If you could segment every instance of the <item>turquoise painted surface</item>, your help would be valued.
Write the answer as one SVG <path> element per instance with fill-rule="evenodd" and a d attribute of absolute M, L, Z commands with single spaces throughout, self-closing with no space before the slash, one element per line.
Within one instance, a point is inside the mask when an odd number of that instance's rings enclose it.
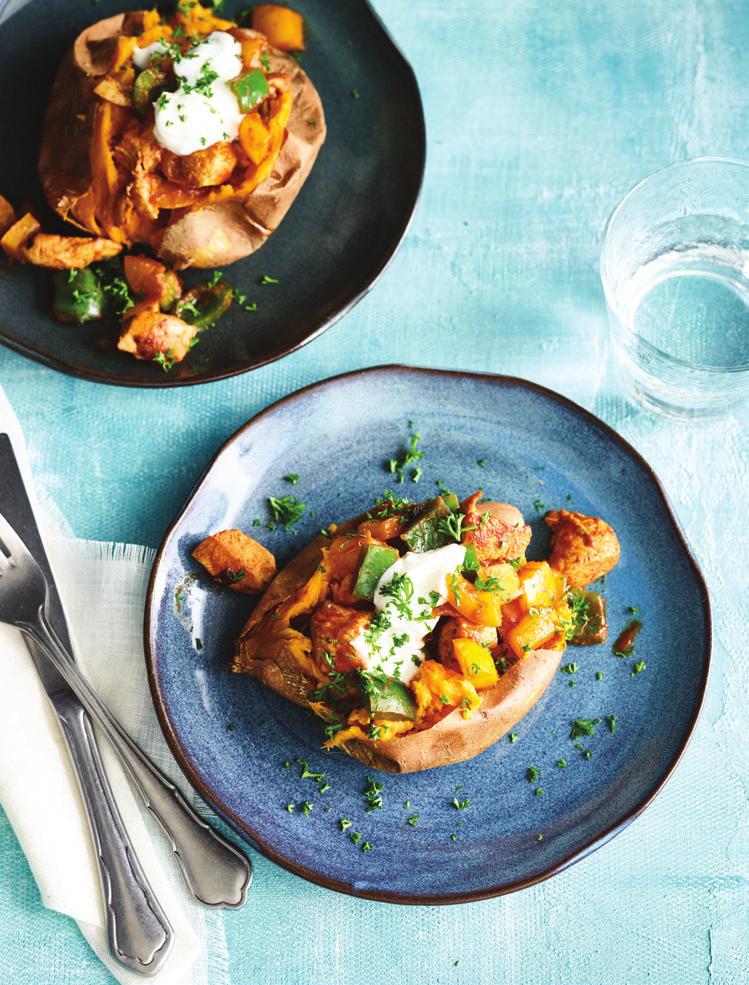
<path fill-rule="evenodd" d="M 712 683 L 698 732 L 674 778 L 647 813 L 603 850 L 550 882 L 499 900 L 450 909 L 403 909 L 343 898 L 296 880 L 260 857 L 251 904 L 226 918 L 233 985 L 296 985 L 489 982 L 549 985 L 682 985 L 747 982 L 747 743 L 746 726 L 748 593 L 746 499 L 749 482 L 748 412 L 702 428 L 686 428 L 653 419 L 628 404 L 609 365 L 604 306 L 596 270 L 600 235 L 607 214 L 634 180 L 672 160 L 708 153 L 749 158 L 749 65 L 745 56 L 749 7 L 738 0 L 643 0 L 550 4 L 485 0 L 377 0 L 377 9 L 411 60 L 422 84 L 430 141 L 426 187 L 410 236 L 378 287 L 351 315 L 306 350 L 249 376 L 197 389 L 167 392 L 124 391 L 67 379 L 0 349 L 0 376 L 25 428 L 39 487 L 54 498 L 81 536 L 155 544 L 219 442 L 256 411 L 299 385 L 358 366 L 393 361 L 513 373 L 551 385 L 604 417 L 641 450 L 660 474 L 702 564 L 713 596 L 716 634 Z M 68 921 L 44 910 L 14 837 L 4 820 L 0 822 L 0 980 L 27 985 L 102 985 L 111 981 Z"/>

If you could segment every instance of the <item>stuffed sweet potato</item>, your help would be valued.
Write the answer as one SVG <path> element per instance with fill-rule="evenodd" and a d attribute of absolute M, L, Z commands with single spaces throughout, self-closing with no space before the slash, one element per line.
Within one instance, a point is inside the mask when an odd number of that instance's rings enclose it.
<path fill-rule="evenodd" d="M 198 3 L 180 3 L 174 18 L 162 19 L 156 10 L 119 14 L 92 25 L 79 36 L 63 62 L 54 85 L 44 127 L 39 167 L 44 192 L 52 208 L 64 219 L 90 234 L 127 247 L 144 243 L 172 268 L 213 267 L 230 263 L 255 252 L 278 226 L 307 178 L 326 135 L 323 107 L 314 86 L 293 58 L 272 46 L 264 35 L 218 17 Z"/>
<path fill-rule="evenodd" d="M 269 584 L 237 640 L 231 670 L 251 674 L 288 699 L 311 710 L 325 722 L 326 748 L 339 748 L 371 768 L 395 772 L 412 772 L 466 760 L 480 753 L 506 734 L 540 698 L 554 676 L 567 642 L 590 642 L 576 637 L 590 622 L 577 594 L 572 598 L 564 574 L 547 562 L 525 561 L 531 532 L 518 510 L 508 504 L 482 502 L 480 492 L 459 503 L 451 493 L 419 505 L 388 497 L 369 512 L 314 538 Z M 204 559 L 211 537 L 195 550 L 195 558 Z"/>

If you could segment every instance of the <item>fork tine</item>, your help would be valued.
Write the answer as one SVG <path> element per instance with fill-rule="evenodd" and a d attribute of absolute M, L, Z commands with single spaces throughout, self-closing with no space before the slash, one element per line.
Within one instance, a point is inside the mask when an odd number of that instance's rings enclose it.
<path fill-rule="evenodd" d="M 10 552 L 10 556 L 17 562 L 23 559 L 33 560 L 32 556 L 19 536 L 4 516 L 0 512 L 0 540 Z"/>

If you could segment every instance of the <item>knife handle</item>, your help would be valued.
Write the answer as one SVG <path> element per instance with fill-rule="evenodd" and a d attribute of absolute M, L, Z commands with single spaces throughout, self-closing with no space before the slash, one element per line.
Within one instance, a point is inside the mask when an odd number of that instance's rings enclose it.
<path fill-rule="evenodd" d="M 60 722 L 87 813 L 102 888 L 106 929 L 110 952 L 115 960 L 132 971 L 148 976 L 156 974 L 163 966 L 172 948 L 174 937 L 172 928 L 149 884 L 125 829 L 103 766 L 89 716 L 76 698 L 70 692 L 53 695 L 51 700 Z"/>

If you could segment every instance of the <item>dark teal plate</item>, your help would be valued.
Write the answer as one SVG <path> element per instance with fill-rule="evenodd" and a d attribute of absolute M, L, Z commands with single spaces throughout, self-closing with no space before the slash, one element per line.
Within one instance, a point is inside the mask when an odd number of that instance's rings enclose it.
<path fill-rule="evenodd" d="M 454 903 L 502 894 L 545 879 L 594 850 L 632 821 L 650 802 L 675 767 L 695 726 L 706 686 L 711 645 L 710 611 L 705 585 L 654 473 L 633 448 L 585 410 L 534 384 L 511 378 L 382 366 L 325 381 L 290 396 L 258 415 L 223 446 L 162 544 L 151 577 L 145 629 L 146 651 L 154 702 L 168 742 L 191 783 L 239 833 L 284 867 L 317 883 L 358 896 L 400 903 Z M 422 432 L 422 481 L 395 487 L 398 493 L 421 499 L 434 495 L 438 479 L 463 495 L 482 487 L 488 496 L 517 503 L 534 529 L 530 557 L 547 557 L 548 539 L 540 511 L 562 506 L 605 517 L 619 533 L 623 557 L 605 584 L 613 640 L 637 608 L 644 625 L 633 659 L 616 658 L 610 645 L 568 649 L 564 662 L 579 665 L 574 675 L 559 673 L 544 697 L 517 727 L 517 742 L 506 739 L 467 763 L 406 776 L 376 775 L 383 784 L 383 809 L 369 812 L 363 790 L 368 771 L 346 755 L 323 753 L 320 722 L 248 677 L 232 675 L 225 668 L 233 643 L 251 607 L 248 599 L 214 587 L 205 577 L 193 578 L 192 548 L 207 534 L 234 525 L 254 533 L 285 562 L 325 524 L 358 514 L 392 483 L 384 462 L 404 449 L 408 419 Z M 309 505 L 297 533 L 269 532 L 251 521 L 267 518 L 266 498 L 294 492 Z M 576 746 L 569 736 L 573 719 L 602 719 L 594 735 Z M 322 793 L 314 779 L 301 779 L 297 758 L 324 774 L 330 789 Z M 285 807 L 308 800 L 313 805 L 309 817 Z M 291 472 L 301 477 L 293 488 L 281 478 Z M 530 766 L 540 771 L 536 783 L 525 778 Z M 647 669 L 633 676 L 633 665 L 641 660 Z M 349 839 L 352 831 L 363 834 L 358 846 Z M 341 817 L 353 823 L 345 833 L 340 830 Z"/>
<path fill-rule="evenodd" d="M 166 376 L 157 364 L 139 362 L 115 349 L 116 323 L 81 327 L 60 324 L 51 315 L 51 283 L 48 271 L 22 267 L 0 271 L 0 342 L 61 371 L 106 383 L 151 387 L 178 386 L 222 379 L 263 365 L 294 351 L 322 333 L 365 295 L 391 260 L 406 231 L 418 197 L 425 164 L 425 130 L 420 95 L 413 71 L 365 0 L 299 0 L 292 5 L 305 16 L 309 37 L 301 62 L 323 97 L 329 134 L 307 183 L 276 233 L 258 253 L 225 269 L 229 280 L 259 306 L 254 314 L 234 307 L 179 367 Z M 41 127 L 51 84 L 67 47 L 84 26 L 122 10 L 144 8 L 144 0 L 108 0 L 94 5 L 88 0 L 8 0 L 0 5 L 0 88 L 5 95 L 0 110 L 0 130 L 12 140 L 9 150 L 0 155 L 0 192 L 14 203 L 33 202 L 51 232 L 65 229 L 44 205 L 36 169 Z M 228 1 L 225 6 L 228 16 L 247 7 L 246 3 Z M 264 274 L 279 279 L 278 286 L 260 286 Z M 193 273 L 185 277 L 188 284 L 206 275 Z"/>

